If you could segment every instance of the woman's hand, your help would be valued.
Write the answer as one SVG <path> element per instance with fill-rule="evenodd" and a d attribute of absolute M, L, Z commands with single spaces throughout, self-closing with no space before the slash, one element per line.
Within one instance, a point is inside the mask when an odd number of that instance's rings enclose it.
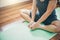
<path fill-rule="evenodd" d="M 30 27 L 34 22 L 35 21 L 31 21 L 28 26 L 30 29 Z"/>
<path fill-rule="evenodd" d="M 34 23 L 30 23 L 32 24 L 28 27 L 31 28 L 33 30 L 37 28 L 39 28 L 40 24 L 36 22 L 32 22 Z"/>

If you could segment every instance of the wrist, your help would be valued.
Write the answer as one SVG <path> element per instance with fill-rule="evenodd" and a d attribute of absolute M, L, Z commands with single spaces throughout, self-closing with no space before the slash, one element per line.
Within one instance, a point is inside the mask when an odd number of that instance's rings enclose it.
<path fill-rule="evenodd" d="M 31 22 L 34 22 L 32 19 Z"/>
<path fill-rule="evenodd" d="M 31 21 L 32 22 L 34 22 L 33 18 Z"/>
<path fill-rule="evenodd" d="M 40 22 L 38 21 L 36 22 L 40 24 Z"/>
<path fill-rule="evenodd" d="M 34 19 L 31 20 L 34 21 Z"/>

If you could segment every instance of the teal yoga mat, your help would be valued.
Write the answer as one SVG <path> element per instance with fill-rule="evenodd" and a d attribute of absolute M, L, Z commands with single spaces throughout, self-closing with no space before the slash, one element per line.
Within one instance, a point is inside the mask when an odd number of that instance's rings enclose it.
<path fill-rule="evenodd" d="M 57 34 L 55 33 L 53 33 L 42 30 L 38 29 L 33 31 L 28 28 L 28 23 L 26 22 L 22 23 L 14 23 L 17 24 L 12 26 L 15 26 L 5 31 L 1 32 L 1 36 L 0 34 L 1 40 L 48 40 L 54 36 L 55 35 Z M 11 25 L 10 24 L 10 26 L 11 26 Z"/>

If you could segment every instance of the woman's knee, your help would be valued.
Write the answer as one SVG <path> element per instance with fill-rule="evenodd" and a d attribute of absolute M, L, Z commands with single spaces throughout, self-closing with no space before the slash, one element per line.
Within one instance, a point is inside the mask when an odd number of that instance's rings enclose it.
<path fill-rule="evenodd" d="M 60 33 L 60 27 L 57 27 L 57 25 L 55 30 L 57 31 L 55 31 L 56 33 Z"/>
<path fill-rule="evenodd" d="M 56 26 L 56 30 L 55 28 L 56 32 L 60 32 L 60 21 L 55 21 L 51 23 Z"/>
<path fill-rule="evenodd" d="M 21 9 L 20 11 L 22 16 L 22 14 L 25 14 L 30 15 L 30 10 L 25 9 Z"/>
<path fill-rule="evenodd" d="M 60 28 L 60 21 L 58 19 L 57 21 L 52 21 L 54 22 L 50 23 L 56 26 L 59 26 Z"/>

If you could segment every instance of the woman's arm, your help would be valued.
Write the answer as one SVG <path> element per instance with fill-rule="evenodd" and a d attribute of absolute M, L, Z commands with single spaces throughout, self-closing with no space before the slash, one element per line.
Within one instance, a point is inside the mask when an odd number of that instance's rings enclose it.
<path fill-rule="evenodd" d="M 47 10 L 37 22 L 38 23 L 40 23 L 44 21 L 48 18 L 49 15 L 51 15 L 52 11 L 56 8 L 57 0 L 50 0 L 48 5 Z"/>
<path fill-rule="evenodd" d="M 35 16 L 37 9 L 36 4 L 36 0 L 33 0 L 32 11 L 32 20 L 34 21 Z"/>

